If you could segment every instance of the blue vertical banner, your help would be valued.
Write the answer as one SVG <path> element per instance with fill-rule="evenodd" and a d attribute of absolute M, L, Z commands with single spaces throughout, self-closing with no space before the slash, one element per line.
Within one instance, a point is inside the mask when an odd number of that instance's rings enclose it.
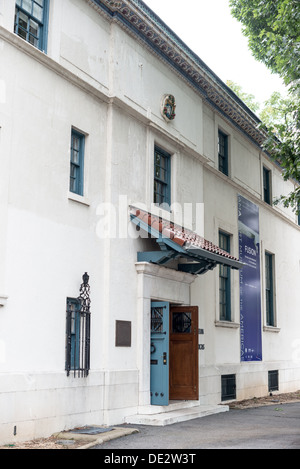
<path fill-rule="evenodd" d="M 241 362 L 262 361 L 262 342 L 261 319 L 261 290 L 260 267 L 260 251 L 259 228 L 259 208 L 253 203 L 242 196 L 238 194 L 238 220 L 239 242 L 239 260 L 245 265 L 240 271 L 240 327 L 241 349 Z"/>

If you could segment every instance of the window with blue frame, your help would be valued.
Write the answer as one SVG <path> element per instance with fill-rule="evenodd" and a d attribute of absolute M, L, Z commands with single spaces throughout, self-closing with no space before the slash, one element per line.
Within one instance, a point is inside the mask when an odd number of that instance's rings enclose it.
<path fill-rule="evenodd" d="M 224 265 L 220 265 L 219 270 L 219 300 L 220 320 L 225 321 L 231 321 L 231 272 L 230 267 Z M 219 230 L 219 247 L 225 251 L 230 253 L 230 235 Z"/>
<path fill-rule="evenodd" d="M 163 205 L 167 210 L 170 205 L 171 201 L 171 155 L 155 146 L 154 165 L 154 203 L 157 205 Z"/>
<path fill-rule="evenodd" d="M 275 319 L 274 296 L 274 255 L 266 252 L 265 255 L 265 287 L 266 309 L 266 322 L 267 326 L 275 326 Z"/>
<path fill-rule="evenodd" d="M 218 167 L 219 171 L 228 176 L 229 171 L 228 170 L 229 165 L 228 162 L 228 135 L 225 134 L 219 130 L 218 135 Z"/>
<path fill-rule="evenodd" d="M 85 136 L 72 128 L 71 138 L 70 161 L 70 184 L 69 188 L 71 192 L 82 196 L 84 188 L 84 156 Z"/>
<path fill-rule="evenodd" d="M 65 367 L 68 377 L 72 371 L 73 377 L 87 377 L 90 369 L 90 331 L 91 327 L 90 294 L 89 275 L 86 273 L 82 276 L 83 282 L 80 287 L 80 293 L 78 298 L 67 298 L 66 313 L 66 348 Z"/>
<path fill-rule="evenodd" d="M 23 39 L 42 51 L 46 52 L 47 48 L 48 18 L 49 0 L 16 0 L 15 13 L 14 32 Z"/>
<path fill-rule="evenodd" d="M 263 167 L 263 200 L 267 203 L 271 205 L 271 171 L 265 167 Z"/>
<path fill-rule="evenodd" d="M 67 298 L 67 333 L 66 356 L 66 369 L 69 373 L 72 370 L 78 370 L 80 366 L 80 303 L 77 299 L 71 298 Z"/>

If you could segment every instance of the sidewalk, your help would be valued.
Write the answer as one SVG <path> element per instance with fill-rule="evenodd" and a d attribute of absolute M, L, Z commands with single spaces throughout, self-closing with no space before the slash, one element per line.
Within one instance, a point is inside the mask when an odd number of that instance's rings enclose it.
<path fill-rule="evenodd" d="M 250 399 L 230 404 L 230 411 L 161 427 L 156 427 L 145 425 L 125 425 L 114 426 L 110 428 L 92 426 L 92 433 L 81 433 L 79 429 L 57 433 L 48 438 L 42 438 L 22 443 L 14 443 L 0 446 L 1 449 L 124 449 L 187 448 L 262 448 L 287 448 L 300 449 L 300 391 L 293 393 L 276 395 Z"/>
<path fill-rule="evenodd" d="M 115 454 L 116 450 L 126 450 L 126 454 L 136 454 L 139 449 L 143 449 L 144 458 L 147 463 L 147 455 L 157 452 L 167 454 L 169 450 L 175 450 L 179 454 L 188 454 L 203 449 L 300 449 L 300 402 L 277 404 L 239 409 L 232 409 L 228 412 L 217 414 L 164 427 L 136 426 L 138 433 L 104 443 L 91 448 L 103 450 L 103 454 L 111 453 Z"/>

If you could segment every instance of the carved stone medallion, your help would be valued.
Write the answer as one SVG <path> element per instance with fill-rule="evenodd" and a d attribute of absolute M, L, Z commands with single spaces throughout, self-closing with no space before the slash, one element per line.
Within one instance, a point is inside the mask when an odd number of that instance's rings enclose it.
<path fill-rule="evenodd" d="M 161 113 L 164 118 L 167 122 L 169 122 L 175 119 L 175 111 L 176 107 L 174 95 L 167 94 L 163 96 L 161 106 Z"/>

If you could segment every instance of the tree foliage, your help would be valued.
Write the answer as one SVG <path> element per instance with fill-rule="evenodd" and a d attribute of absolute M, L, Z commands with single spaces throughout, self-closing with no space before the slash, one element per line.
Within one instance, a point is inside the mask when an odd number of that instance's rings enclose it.
<path fill-rule="evenodd" d="M 243 32 L 248 39 L 249 46 L 255 58 L 264 63 L 268 68 L 282 77 L 288 86 L 295 84 L 299 81 L 300 75 L 300 4 L 299 0 L 229 0 L 232 15 L 243 24 Z"/>
<path fill-rule="evenodd" d="M 247 93 L 243 91 L 242 87 L 231 80 L 226 80 L 226 84 L 245 104 L 255 113 L 259 110 L 260 106 L 260 102 L 259 104 L 255 99 L 255 95 Z"/>
<path fill-rule="evenodd" d="M 292 179 L 300 183 L 300 0 L 229 0 L 232 15 L 243 24 L 243 33 L 248 39 L 249 47 L 255 58 L 263 63 L 274 73 L 278 74 L 283 80 L 289 90 L 288 100 L 281 98 L 278 94 L 272 95 L 261 116 L 263 123 L 262 125 L 267 132 L 267 137 L 264 146 L 273 159 L 280 162 L 285 180 Z M 295 191 L 281 199 L 285 206 L 291 206 L 297 209 L 300 205 L 300 188 L 296 187 Z"/>

